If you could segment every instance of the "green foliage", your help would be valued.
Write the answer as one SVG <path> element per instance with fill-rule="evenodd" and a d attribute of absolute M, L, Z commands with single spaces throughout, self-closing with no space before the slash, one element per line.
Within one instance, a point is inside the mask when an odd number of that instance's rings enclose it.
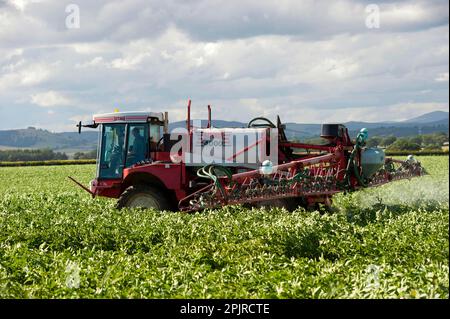
<path fill-rule="evenodd" d="M 78 165 L 95 164 L 97 160 L 52 160 L 48 161 L 35 161 L 19 162 L 21 161 L 13 162 L 0 162 L 0 167 L 10 167 L 31 166 L 50 166 L 71 165 Z"/>
<path fill-rule="evenodd" d="M 408 139 L 406 138 L 398 138 L 394 143 L 387 147 L 387 150 L 412 150 L 412 151 L 421 149 L 421 147 L 419 144 L 412 142 Z"/>
<path fill-rule="evenodd" d="M 98 138 L 98 131 L 87 130 L 82 133 L 84 134 L 79 134 L 75 130 L 75 126 L 73 132 L 57 133 L 49 132 L 49 131 L 32 127 L 28 127 L 27 129 L 11 130 L 0 130 L 0 145 L 21 148 L 32 148 L 36 149 L 40 148 L 49 147 L 52 149 L 56 149 L 77 148 L 86 149 L 86 147 L 95 148 Z"/>
<path fill-rule="evenodd" d="M 382 145 L 383 138 L 379 137 L 372 137 L 371 139 L 370 137 L 366 143 L 366 146 L 369 147 L 379 147 L 377 146 Z"/>
<path fill-rule="evenodd" d="M 74 160 L 85 159 L 96 159 L 97 157 L 97 150 L 91 150 L 93 151 L 85 152 L 76 152 L 73 157 Z"/>
<path fill-rule="evenodd" d="M 371 137 L 367 142 L 367 147 L 374 147 L 378 146 L 383 147 L 387 147 L 387 150 L 401 151 L 406 150 L 410 150 L 415 151 L 423 149 L 428 150 L 441 150 L 443 143 L 448 141 L 448 135 L 444 132 L 439 132 L 437 133 L 421 135 L 417 135 L 409 137 L 398 138 L 394 136 L 389 136 L 385 137 L 375 136 Z"/>
<path fill-rule="evenodd" d="M 136 209 L 114 210 L 114 201 L 101 198 L 93 199 L 65 177 L 74 176 L 86 185 L 95 173 L 95 165 L 0 168 L 0 294 L 0 298 L 449 298 L 449 258 L 448 157 L 419 157 L 430 175 L 335 197 L 336 213 L 307 212 L 299 208 L 293 214 L 281 209 L 247 209 L 235 206 L 193 214 L 160 212 Z"/>
<path fill-rule="evenodd" d="M 65 153 L 55 152 L 50 149 L 28 149 L 22 150 L 19 149 L 15 150 L 0 150 L 0 161 L 10 162 L 19 161 L 37 161 L 58 160 L 67 160 L 68 158 Z"/>
<path fill-rule="evenodd" d="M 397 138 L 394 136 L 388 136 L 384 138 L 380 141 L 380 145 L 383 146 L 387 147 L 394 143 L 395 142 Z"/>
<path fill-rule="evenodd" d="M 448 156 L 449 153 L 441 150 L 433 150 L 435 149 L 429 150 L 426 149 L 418 151 L 404 150 L 399 150 L 401 151 L 395 150 L 386 150 L 385 153 L 388 156 L 405 156 L 409 155 L 428 156 L 432 155 L 435 156 Z"/>
<path fill-rule="evenodd" d="M 448 142 L 448 135 L 444 133 L 437 133 L 435 134 L 427 135 L 423 135 L 422 138 L 422 144 L 425 148 L 430 149 L 441 149 L 442 146 L 444 142 Z"/>

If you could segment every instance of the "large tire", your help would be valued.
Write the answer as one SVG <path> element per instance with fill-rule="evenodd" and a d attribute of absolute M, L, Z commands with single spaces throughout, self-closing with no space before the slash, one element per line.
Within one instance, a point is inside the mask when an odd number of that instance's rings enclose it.
<path fill-rule="evenodd" d="M 123 192 L 118 201 L 116 205 L 116 209 L 129 208 L 153 208 L 160 211 L 165 210 L 169 210 L 170 206 L 167 200 L 166 196 L 156 189 L 155 188 L 143 185 L 135 185 L 129 187 Z"/>

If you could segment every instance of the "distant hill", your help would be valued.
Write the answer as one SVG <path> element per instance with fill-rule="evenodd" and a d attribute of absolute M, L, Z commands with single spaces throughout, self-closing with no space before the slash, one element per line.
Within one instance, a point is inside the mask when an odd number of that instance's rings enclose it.
<path fill-rule="evenodd" d="M 435 111 L 433 112 L 427 113 L 417 117 L 404 121 L 404 123 L 425 123 L 440 122 L 449 121 L 449 112 L 439 111 Z"/>
<path fill-rule="evenodd" d="M 397 137 L 403 137 L 424 134 L 429 134 L 439 132 L 449 132 L 449 112 L 437 111 L 433 112 L 427 113 L 413 119 L 399 122 L 391 122 L 393 121 L 369 123 L 371 122 L 358 122 L 354 121 L 343 123 L 348 128 L 350 136 L 355 136 L 361 128 L 368 128 L 370 136 L 384 136 L 393 135 Z M 286 135 L 290 138 L 305 138 L 319 136 L 321 132 L 321 124 L 308 124 L 286 123 Z"/>
<path fill-rule="evenodd" d="M 98 134 L 96 131 L 86 131 L 80 135 L 76 132 L 53 133 L 46 130 L 30 127 L 26 129 L 8 130 L 0 131 L 0 147 L 3 146 L 6 148 L 48 148 L 56 150 L 74 148 L 74 149 L 87 150 L 96 149 Z"/>
<path fill-rule="evenodd" d="M 0 131 L 0 149 L 4 148 L 8 149 L 15 148 L 49 148 L 54 150 L 72 153 L 79 151 L 88 151 L 96 148 L 98 139 L 98 132 L 94 130 L 84 130 L 81 135 L 76 132 L 53 133 L 46 130 L 33 128 L 31 127 L 26 129 L 10 130 Z M 384 136 L 393 135 L 397 137 L 401 137 L 422 134 L 429 134 L 439 132 L 444 132 L 448 134 L 449 128 L 448 120 L 450 116 L 448 112 L 437 111 L 421 115 L 413 119 L 400 122 L 382 122 L 378 123 L 356 122 L 350 122 L 344 123 L 347 127 L 351 136 L 355 136 L 360 129 L 364 127 L 369 129 L 369 136 Z M 312 124 L 286 123 L 286 134 L 289 139 L 302 139 L 320 136 L 321 124 Z M 247 127 L 247 123 L 233 121 L 213 120 L 213 127 L 230 127 L 234 128 L 241 127 Z M 179 121 L 169 124 L 169 130 L 179 127 L 185 127 L 185 121 Z M 202 120 L 202 126 L 206 127 L 206 121 Z"/>

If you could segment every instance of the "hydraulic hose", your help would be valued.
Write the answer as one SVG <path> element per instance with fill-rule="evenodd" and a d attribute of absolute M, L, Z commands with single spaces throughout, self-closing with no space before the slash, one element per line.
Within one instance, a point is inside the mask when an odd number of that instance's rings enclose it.
<path fill-rule="evenodd" d="M 366 141 L 368 137 L 367 131 L 366 129 L 362 129 L 357 136 L 355 145 L 349 157 L 348 163 L 346 168 L 346 172 L 344 178 L 344 182 L 347 187 L 351 186 L 350 185 L 350 175 L 352 171 L 360 186 L 367 187 L 368 185 L 364 178 L 360 173 L 357 164 L 356 166 L 355 158 L 358 151 L 364 146 Z"/>
<path fill-rule="evenodd" d="M 276 125 L 268 119 L 264 117 L 256 117 L 249 122 L 247 127 L 249 128 L 256 127 L 264 127 L 268 126 L 272 128 L 276 128 Z M 254 124 L 252 123 L 259 120 L 264 121 L 268 124 Z"/>
<path fill-rule="evenodd" d="M 219 176 L 216 174 L 220 171 L 226 175 L 229 181 L 233 180 L 232 179 L 232 175 L 231 171 L 227 168 L 223 166 L 219 166 L 211 164 L 210 164 L 203 167 L 197 171 L 197 176 L 203 178 L 212 180 L 216 187 L 220 190 L 221 194 L 225 197 L 226 196 L 225 191 L 222 184 L 221 184 L 219 180 Z"/>

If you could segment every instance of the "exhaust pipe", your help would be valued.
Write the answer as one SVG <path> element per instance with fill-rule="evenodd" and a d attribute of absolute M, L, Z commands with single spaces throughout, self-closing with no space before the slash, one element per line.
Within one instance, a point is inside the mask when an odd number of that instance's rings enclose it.
<path fill-rule="evenodd" d="M 164 125 L 163 130 L 164 134 L 168 134 L 169 130 L 168 125 L 169 124 L 168 117 L 168 112 L 166 111 L 164 115 Z"/>
<path fill-rule="evenodd" d="M 208 105 L 208 121 L 207 128 L 211 128 L 211 107 L 212 106 Z"/>

